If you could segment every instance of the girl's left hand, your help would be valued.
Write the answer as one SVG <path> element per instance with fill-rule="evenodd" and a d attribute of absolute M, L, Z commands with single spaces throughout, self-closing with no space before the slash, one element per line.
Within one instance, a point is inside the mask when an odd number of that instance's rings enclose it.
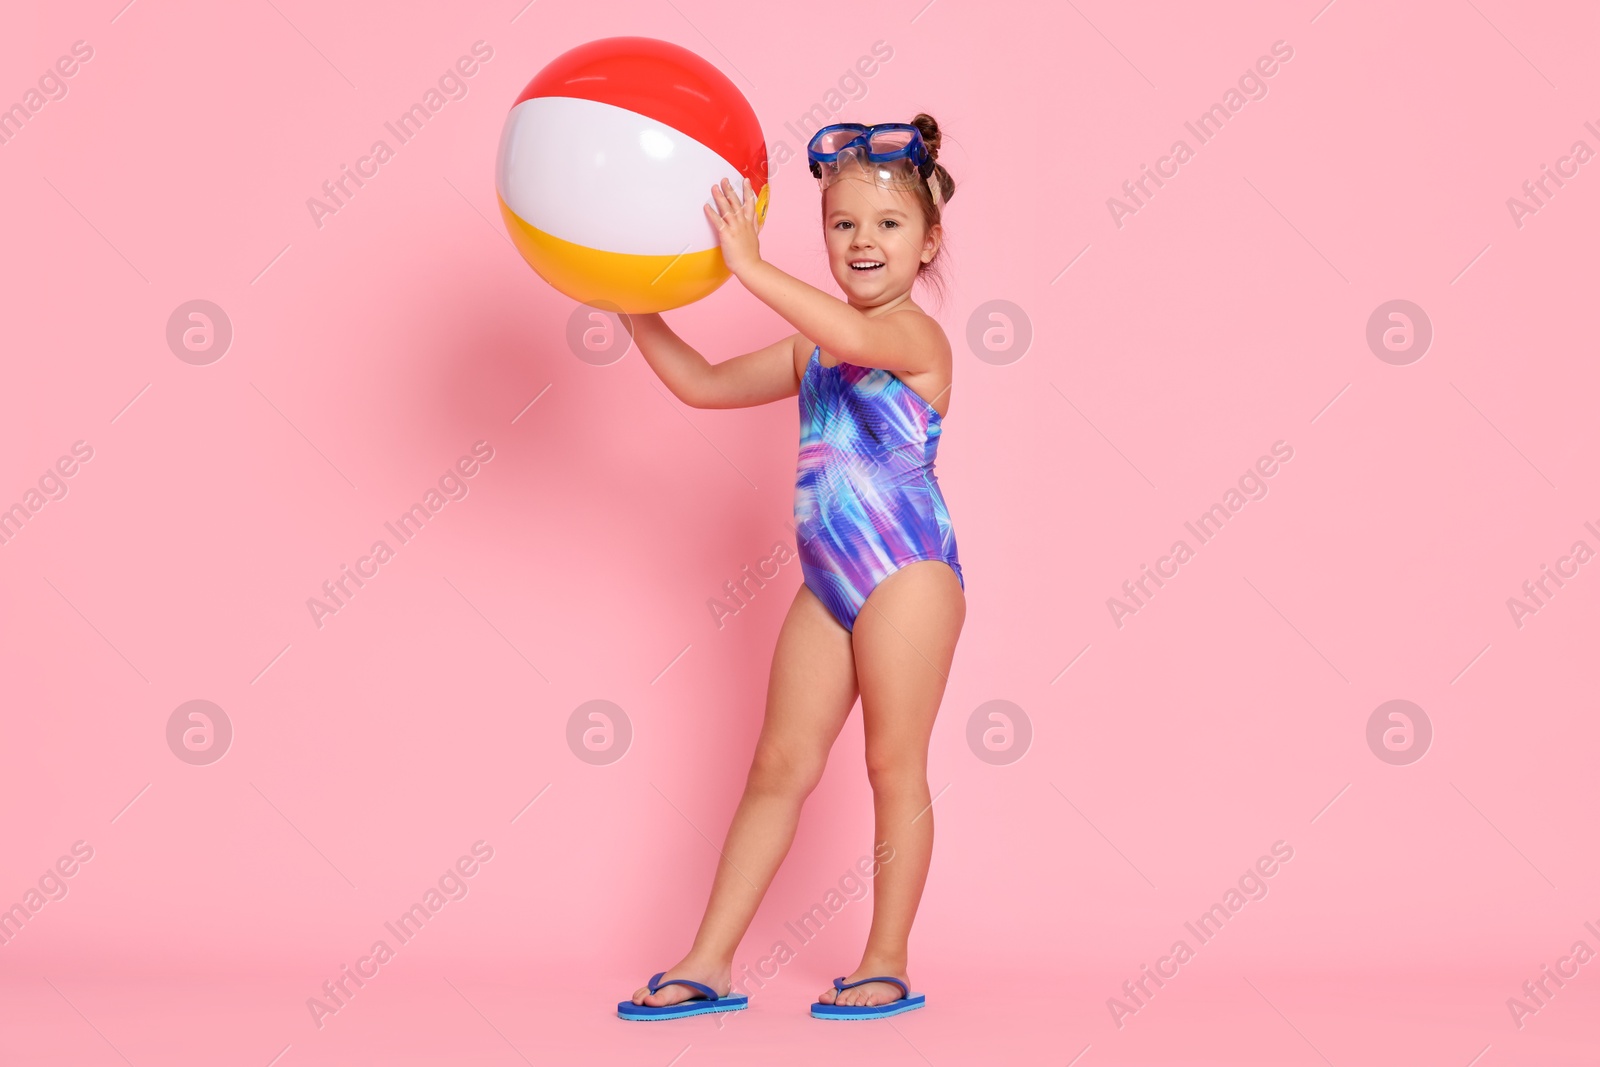
<path fill-rule="evenodd" d="M 730 273 L 737 277 L 746 269 L 761 261 L 758 244 L 758 235 L 761 224 L 756 217 L 756 194 L 750 179 L 744 178 L 742 194 L 737 194 L 727 179 L 712 188 L 714 205 L 703 205 L 708 218 L 716 229 L 724 261 Z"/>

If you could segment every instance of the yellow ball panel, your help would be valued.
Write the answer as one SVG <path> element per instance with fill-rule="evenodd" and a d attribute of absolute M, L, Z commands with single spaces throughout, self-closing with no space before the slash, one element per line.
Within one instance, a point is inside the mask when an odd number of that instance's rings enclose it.
<path fill-rule="evenodd" d="M 522 256 L 545 281 L 567 296 L 584 303 L 603 301 L 630 314 L 641 314 L 679 308 L 707 296 L 727 280 L 728 274 L 719 247 L 675 256 L 636 255 L 598 250 L 559 239 L 524 222 L 497 194 L 497 200 L 511 238 Z"/>

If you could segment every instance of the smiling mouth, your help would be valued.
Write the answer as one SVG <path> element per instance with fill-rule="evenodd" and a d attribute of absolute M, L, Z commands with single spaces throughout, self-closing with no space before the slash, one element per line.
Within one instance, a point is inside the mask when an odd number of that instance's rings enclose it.
<path fill-rule="evenodd" d="M 858 272 L 863 273 L 882 268 L 885 264 L 881 261 L 859 260 L 857 261 L 852 261 L 849 265 L 852 270 Z"/>

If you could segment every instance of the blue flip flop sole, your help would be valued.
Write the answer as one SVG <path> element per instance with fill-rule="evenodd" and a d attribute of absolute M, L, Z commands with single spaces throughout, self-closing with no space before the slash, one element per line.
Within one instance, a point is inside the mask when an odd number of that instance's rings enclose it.
<path fill-rule="evenodd" d="M 740 995 L 720 998 L 715 1001 L 697 1000 L 687 1000 L 674 1005 L 656 1007 L 635 1004 L 630 1001 L 618 1002 L 617 1017 L 632 1021 L 658 1021 L 704 1014 L 742 1010 L 748 1007 L 748 997 Z"/>
<path fill-rule="evenodd" d="M 812 1005 L 810 1015 L 814 1018 L 832 1020 L 858 1020 L 890 1017 L 924 1007 L 926 1002 L 925 994 L 914 994 L 883 1005 L 865 1006 L 842 1006 L 817 1002 Z"/>

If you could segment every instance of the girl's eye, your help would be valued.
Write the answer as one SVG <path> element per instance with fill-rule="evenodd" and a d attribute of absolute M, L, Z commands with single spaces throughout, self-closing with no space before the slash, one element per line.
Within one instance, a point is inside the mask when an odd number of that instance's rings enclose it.
<path fill-rule="evenodd" d="M 897 220 L 889 219 L 891 220 L 885 220 L 884 226 L 893 227 L 899 226 Z"/>

